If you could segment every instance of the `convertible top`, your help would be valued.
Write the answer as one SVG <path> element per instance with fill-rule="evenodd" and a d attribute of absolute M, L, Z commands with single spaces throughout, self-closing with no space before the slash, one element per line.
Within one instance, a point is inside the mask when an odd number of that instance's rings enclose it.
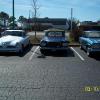
<path fill-rule="evenodd" d="M 54 31 L 66 32 L 64 30 L 58 29 L 47 29 L 49 30 L 45 30 L 45 32 Z"/>

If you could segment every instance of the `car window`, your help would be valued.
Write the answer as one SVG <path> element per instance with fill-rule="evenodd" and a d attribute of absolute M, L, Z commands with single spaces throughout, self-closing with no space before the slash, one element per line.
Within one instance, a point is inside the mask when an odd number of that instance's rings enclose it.
<path fill-rule="evenodd" d="M 2 36 L 8 35 L 17 36 L 25 36 L 25 32 L 17 31 L 6 31 L 2 33 Z"/>
<path fill-rule="evenodd" d="M 46 36 L 51 37 L 63 37 L 64 36 L 64 32 L 48 32 L 47 31 Z"/>

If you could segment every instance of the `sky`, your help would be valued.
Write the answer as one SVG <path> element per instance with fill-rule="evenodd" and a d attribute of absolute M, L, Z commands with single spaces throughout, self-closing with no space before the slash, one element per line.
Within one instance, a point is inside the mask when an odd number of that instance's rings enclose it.
<path fill-rule="evenodd" d="M 71 8 L 73 8 L 73 17 L 81 21 L 96 21 L 100 19 L 100 0 L 38 0 L 38 4 L 39 8 L 38 13 L 38 17 L 42 18 L 46 17 L 51 18 L 70 18 L 71 16 Z M 33 15 L 33 11 L 34 11 L 32 7 L 32 0 L 15 0 L 15 17 L 17 18 L 22 15 L 28 18 L 29 16 L 29 12 L 30 10 L 30 14 L 31 18 Z M 11 16 L 12 14 L 12 0 L 0 0 L 0 12 L 3 11 L 7 13 Z"/>

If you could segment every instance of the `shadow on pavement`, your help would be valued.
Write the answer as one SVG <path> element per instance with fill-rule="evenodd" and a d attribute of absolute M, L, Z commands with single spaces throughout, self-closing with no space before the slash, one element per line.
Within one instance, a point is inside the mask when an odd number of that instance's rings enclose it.
<path fill-rule="evenodd" d="M 21 54 L 16 53 L 12 52 L 0 52 L 0 56 L 11 57 L 12 56 L 16 56 L 23 57 L 30 51 L 33 46 L 32 43 L 30 46 L 25 48 L 23 53 Z"/>
<path fill-rule="evenodd" d="M 95 59 L 96 60 L 100 61 L 100 53 L 94 53 L 91 58 Z"/>
<path fill-rule="evenodd" d="M 42 54 L 37 57 L 40 58 L 46 58 L 46 56 L 59 57 L 75 57 L 74 52 L 69 48 L 68 50 L 64 51 L 52 51 L 54 52 L 50 51 L 45 51 L 44 53 L 40 53 Z"/>

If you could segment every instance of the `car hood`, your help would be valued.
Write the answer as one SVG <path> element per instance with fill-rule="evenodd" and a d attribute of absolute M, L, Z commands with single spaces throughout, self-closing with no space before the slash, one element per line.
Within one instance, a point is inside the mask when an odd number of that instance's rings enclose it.
<path fill-rule="evenodd" d="M 62 41 L 62 42 L 66 41 L 66 38 L 64 37 L 44 37 L 43 40 L 49 42 L 57 42 Z"/>
<path fill-rule="evenodd" d="M 0 38 L 0 45 L 3 45 L 1 44 L 6 43 L 8 45 L 17 45 L 15 44 L 19 42 L 24 38 L 16 36 L 12 36 L 8 35 L 9 36 L 4 36 Z"/>
<path fill-rule="evenodd" d="M 100 38 L 89 38 L 87 39 L 89 43 L 90 41 L 91 44 L 96 43 L 100 43 Z"/>

